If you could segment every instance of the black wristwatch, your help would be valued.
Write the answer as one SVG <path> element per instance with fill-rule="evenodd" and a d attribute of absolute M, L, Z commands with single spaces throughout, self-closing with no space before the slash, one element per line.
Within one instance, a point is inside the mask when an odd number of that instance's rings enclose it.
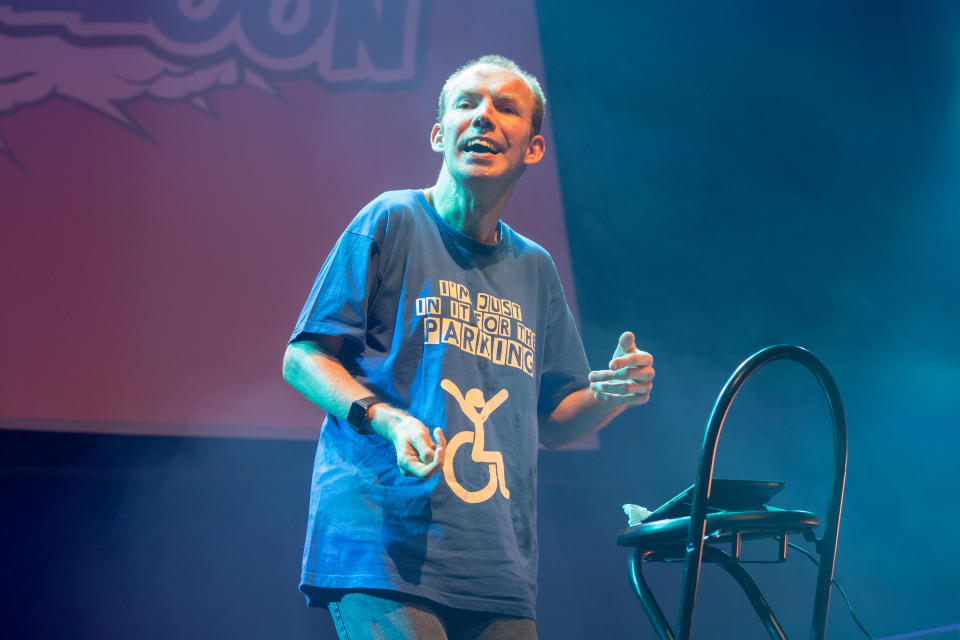
<path fill-rule="evenodd" d="M 348 422 L 356 432 L 361 434 L 372 433 L 372 429 L 368 417 L 369 409 L 374 405 L 384 401 L 375 396 L 369 396 L 357 400 L 352 403 L 347 419 Z"/>

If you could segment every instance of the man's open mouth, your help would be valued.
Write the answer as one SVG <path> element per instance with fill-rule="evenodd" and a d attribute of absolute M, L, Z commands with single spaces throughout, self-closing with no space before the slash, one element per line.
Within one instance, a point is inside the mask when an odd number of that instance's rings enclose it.
<path fill-rule="evenodd" d="M 485 141 L 477 139 L 468 142 L 463 148 L 466 151 L 471 153 L 482 154 L 486 153 L 493 154 L 500 153 L 500 150 L 495 147 L 491 144 Z"/>

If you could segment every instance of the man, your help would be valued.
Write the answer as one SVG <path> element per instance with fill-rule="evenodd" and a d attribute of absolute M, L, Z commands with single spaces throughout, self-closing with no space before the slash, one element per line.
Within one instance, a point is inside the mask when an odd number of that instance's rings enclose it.
<path fill-rule="evenodd" d="M 637 350 L 632 333 L 623 333 L 607 370 L 590 371 L 552 260 L 542 248 L 512 230 L 500 218 L 518 177 L 544 156 L 544 138 L 539 134 L 545 103 L 538 81 L 505 57 L 487 55 L 458 69 L 444 85 L 429 143 L 444 158 L 437 182 L 429 189 L 387 192 L 366 206 L 351 223 L 324 264 L 298 322 L 284 357 L 284 378 L 326 412 L 315 463 L 301 588 L 311 605 L 328 606 L 341 638 L 535 638 L 536 559 L 535 480 L 538 442 L 552 448 L 604 426 L 624 408 L 648 401 L 654 375 L 650 354 Z"/>

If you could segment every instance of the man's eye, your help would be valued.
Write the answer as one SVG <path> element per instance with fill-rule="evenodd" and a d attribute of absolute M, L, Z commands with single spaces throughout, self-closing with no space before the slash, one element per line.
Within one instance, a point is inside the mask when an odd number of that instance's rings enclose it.
<path fill-rule="evenodd" d="M 468 108 L 472 105 L 469 101 L 463 100 L 458 102 L 457 102 L 455 106 L 459 109 L 464 108 Z"/>

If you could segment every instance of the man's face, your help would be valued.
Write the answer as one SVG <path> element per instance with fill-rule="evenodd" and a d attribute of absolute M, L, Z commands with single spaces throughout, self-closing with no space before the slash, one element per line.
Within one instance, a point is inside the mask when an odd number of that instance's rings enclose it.
<path fill-rule="evenodd" d="M 449 84 L 443 121 L 434 125 L 431 134 L 431 143 L 434 150 L 443 153 L 446 168 L 457 182 L 479 178 L 517 178 L 526 166 L 538 162 L 544 154 L 544 138 L 539 135 L 532 135 L 532 116 L 535 104 L 534 95 L 522 78 L 507 69 L 493 65 L 482 64 L 471 67 L 460 74 Z"/>

